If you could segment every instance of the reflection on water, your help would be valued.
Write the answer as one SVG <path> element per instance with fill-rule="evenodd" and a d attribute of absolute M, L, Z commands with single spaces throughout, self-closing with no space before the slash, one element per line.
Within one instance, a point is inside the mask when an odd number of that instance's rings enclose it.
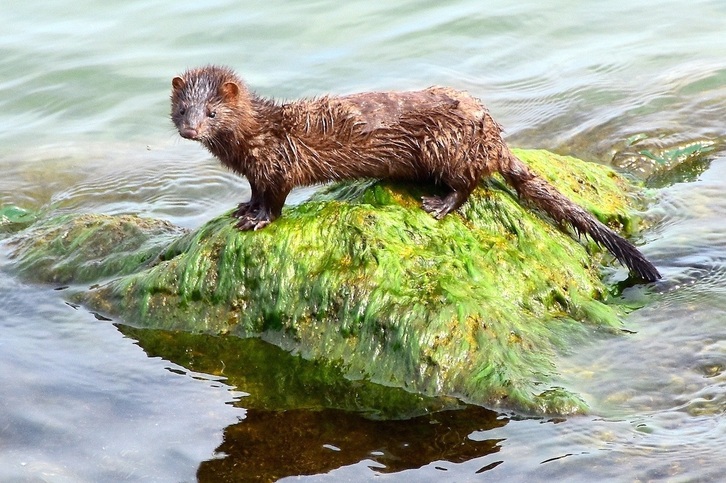
<path fill-rule="evenodd" d="M 561 421 L 508 419 L 478 408 L 433 413 L 401 421 L 377 421 L 321 405 L 314 410 L 270 411 L 243 408 L 255 398 L 256 386 L 233 381 L 247 398 L 229 388 L 221 377 L 197 373 L 188 358 L 142 351 L 111 324 L 67 305 L 53 287 L 30 287 L 0 275 L 0 480 L 103 481 L 218 480 L 242 474 L 262 479 L 309 474 L 304 480 L 468 481 L 486 477 L 509 480 L 718 480 L 726 453 L 724 370 L 726 366 L 724 228 L 726 81 L 725 3 L 720 0 L 617 0 L 597 5 L 567 0 L 516 3 L 469 0 L 424 4 L 420 2 L 291 2 L 286 0 L 189 2 L 110 1 L 90 7 L 83 2 L 4 2 L 0 50 L 0 208 L 11 205 L 34 212 L 140 213 L 192 229 L 247 197 L 247 184 L 224 170 L 194 143 L 178 139 L 168 119 L 169 78 L 187 67 L 212 62 L 234 65 L 261 94 L 287 98 L 374 89 L 408 89 L 443 83 L 469 90 L 485 101 L 514 144 L 573 154 L 648 175 L 656 201 L 644 214 L 643 250 L 666 277 L 653 287 L 632 286 L 622 293 L 623 304 L 645 307 L 628 314 L 624 323 L 631 333 L 597 339 L 562 358 L 562 385 L 586 396 L 594 415 Z M 662 156 L 697 145 L 713 149 L 689 155 L 675 173 L 664 174 Z"/>
<path fill-rule="evenodd" d="M 432 462 L 439 462 L 440 466 L 465 462 L 499 452 L 498 439 L 471 438 L 472 434 L 479 431 L 486 434 L 489 429 L 506 425 L 506 420 L 498 419 L 496 413 L 477 407 L 469 407 L 463 410 L 448 411 L 402 421 L 370 421 L 353 413 L 330 410 L 316 412 L 295 410 L 282 412 L 249 410 L 244 421 L 226 428 L 224 443 L 216 450 L 225 456 L 202 463 L 197 474 L 200 481 L 238 481 L 245 478 L 277 479 L 288 476 L 321 474 L 359 463 L 373 470 L 367 476 L 372 477 L 374 473 L 396 473 L 425 466 Z M 482 473 L 498 465 L 494 464 L 480 467 L 477 473 Z"/>

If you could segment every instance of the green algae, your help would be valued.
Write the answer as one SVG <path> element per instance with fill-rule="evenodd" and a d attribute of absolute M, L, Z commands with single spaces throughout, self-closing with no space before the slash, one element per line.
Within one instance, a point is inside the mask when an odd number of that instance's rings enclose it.
<path fill-rule="evenodd" d="M 37 214 L 13 205 L 0 206 L 0 234 L 7 233 L 12 233 L 28 226 L 37 220 Z"/>
<path fill-rule="evenodd" d="M 307 360 L 335 368 L 320 380 L 360 381 L 428 397 L 447 396 L 490 407 L 514 409 L 528 413 L 566 414 L 585 411 L 588 406 L 578 395 L 552 384 L 558 351 L 567 350 L 593 330 L 615 331 L 620 325 L 616 309 L 604 303 L 608 291 L 600 279 L 600 251 L 591 243 L 581 243 L 520 202 L 513 191 L 496 178 L 485 181 L 460 211 L 438 222 L 420 209 L 420 195 L 430 193 L 429 187 L 367 181 L 335 184 L 320 191 L 306 203 L 284 210 L 283 217 L 259 232 L 239 232 L 227 213 L 159 248 L 169 237 L 169 232 L 144 237 L 136 249 L 109 246 L 103 257 L 82 255 L 93 238 L 79 232 L 56 231 L 78 220 L 64 219 L 50 223 L 57 230 L 36 243 L 17 242 L 16 255 L 21 271 L 38 271 L 50 253 L 68 267 L 84 267 L 92 259 L 98 278 L 117 272 L 117 278 L 98 288 L 80 293 L 78 300 L 101 312 L 120 315 L 127 324 L 143 328 L 261 339 Z M 633 187 L 609 168 L 541 151 L 517 150 L 516 154 L 563 192 L 605 222 L 629 235 L 635 226 L 630 210 L 634 197 Z M 63 276 L 77 282 L 93 278 L 90 270 L 70 270 Z M 98 232 L 117 231 L 97 223 Z"/>

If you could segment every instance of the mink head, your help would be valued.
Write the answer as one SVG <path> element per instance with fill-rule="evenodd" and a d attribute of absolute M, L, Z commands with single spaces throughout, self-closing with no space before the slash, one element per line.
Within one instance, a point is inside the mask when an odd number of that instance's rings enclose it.
<path fill-rule="evenodd" d="M 208 66 L 189 70 L 172 79 L 171 118 L 182 137 L 199 141 L 208 145 L 217 137 L 240 128 L 245 118 L 251 120 L 249 97 L 246 87 L 231 69 L 224 67 Z"/>

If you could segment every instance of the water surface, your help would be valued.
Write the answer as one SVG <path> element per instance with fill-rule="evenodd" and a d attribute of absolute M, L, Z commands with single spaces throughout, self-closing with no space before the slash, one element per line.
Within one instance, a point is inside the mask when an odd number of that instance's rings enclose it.
<path fill-rule="evenodd" d="M 564 479 L 629 481 L 714 479 L 724 471 L 726 436 L 722 415 L 726 406 L 726 285 L 724 265 L 726 164 L 724 153 L 726 106 L 726 3 L 720 0 L 575 2 L 518 2 L 459 0 L 447 2 L 217 1 L 9 2 L 3 3 L 0 53 L 0 203 L 46 214 L 65 212 L 137 213 L 193 228 L 248 197 L 246 184 L 225 171 L 201 148 L 176 136 L 168 119 L 169 79 L 187 67 L 220 62 L 238 69 L 257 92 L 283 99 L 375 89 L 410 89 L 445 83 L 481 96 L 516 146 L 544 148 L 618 166 L 644 178 L 665 169 L 663 153 L 695 145 L 712 149 L 681 182 L 657 190 L 644 218 L 649 227 L 638 242 L 666 277 L 659 285 L 626 289 L 624 299 L 643 308 L 627 315 L 624 324 L 634 333 L 615 338 L 601 337 L 563 357 L 561 383 L 585 396 L 594 413 L 564 420 L 521 420 L 475 407 L 406 421 L 376 422 L 355 414 L 332 411 L 269 412 L 245 409 L 244 387 L 229 387 L 222 376 L 197 371 L 139 347 L 111 322 L 67 304 L 59 287 L 35 286 L 0 273 L 0 480 L 73 481 L 161 481 L 222 480 L 242 465 L 250 477 L 335 481 L 367 479 L 437 481 Z M 616 280 L 624 274 L 617 268 L 608 275 Z M 291 202 L 306 198 L 303 190 Z"/>

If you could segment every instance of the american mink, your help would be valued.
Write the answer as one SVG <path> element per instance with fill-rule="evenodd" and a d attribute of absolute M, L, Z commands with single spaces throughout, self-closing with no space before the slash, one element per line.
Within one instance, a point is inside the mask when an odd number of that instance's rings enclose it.
<path fill-rule="evenodd" d="M 215 66 L 206 66 L 186 71 L 172 80 L 171 117 L 181 136 L 200 142 L 225 165 L 248 179 L 252 192 L 250 200 L 239 204 L 234 214 L 240 230 L 261 229 L 280 216 L 287 195 L 294 187 L 353 178 L 372 178 L 420 181 L 439 185 L 446 190 L 444 196 L 427 196 L 422 199 L 423 209 L 439 219 L 460 207 L 483 178 L 499 172 L 523 198 L 543 210 L 559 223 L 569 223 L 577 233 L 584 233 L 606 248 L 623 264 L 645 281 L 660 279 L 659 271 L 629 242 L 615 233 L 534 173 L 508 149 L 500 134 L 502 130 L 479 100 L 464 92 L 444 87 L 434 87 L 414 92 L 374 92 L 280 103 L 254 95 L 230 68 Z"/>

